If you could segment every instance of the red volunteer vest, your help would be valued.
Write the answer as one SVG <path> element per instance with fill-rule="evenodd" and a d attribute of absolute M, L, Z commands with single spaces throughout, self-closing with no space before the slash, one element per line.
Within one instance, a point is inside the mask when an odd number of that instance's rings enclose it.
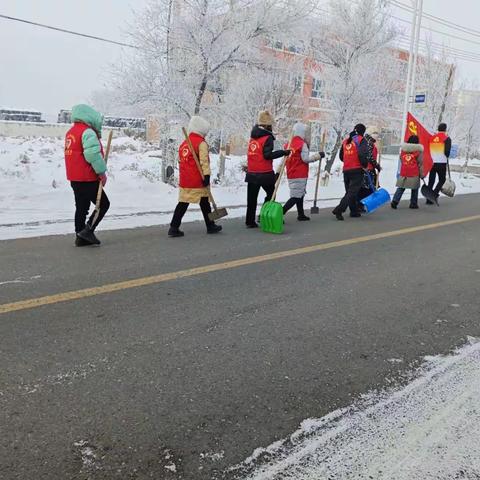
<path fill-rule="evenodd" d="M 186 141 L 184 141 L 179 148 L 179 184 L 180 188 L 204 188 L 202 178 L 192 153 Z M 191 133 L 189 137 L 197 157 L 199 156 L 199 145 L 206 140 L 203 137 L 195 133 Z"/>
<path fill-rule="evenodd" d="M 343 150 L 343 171 L 358 169 L 362 169 L 358 153 L 358 149 L 354 139 L 350 143 L 346 143 L 348 139 L 345 139 L 342 146 Z M 362 136 L 357 136 L 356 138 L 359 144 L 363 138 Z"/>
<path fill-rule="evenodd" d="M 82 136 L 85 131 L 92 127 L 80 122 L 76 122 L 67 133 L 65 139 L 65 153 L 66 175 L 69 181 L 89 182 L 90 181 L 98 181 L 98 176 L 91 165 L 85 160 L 82 142 Z M 103 157 L 103 148 L 100 141 L 102 155 Z"/>
<path fill-rule="evenodd" d="M 372 156 L 374 161 L 376 161 L 378 157 L 378 149 L 376 145 L 376 144 L 373 145 Z M 374 171 L 375 169 L 372 163 L 370 161 L 368 164 L 368 170 L 370 171 Z"/>
<path fill-rule="evenodd" d="M 309 169 L 309 165 L 302 160 L 301 155 L 302 149 L 305 142 L 301 137 L 296 136 L 292 140 L 290 145 L 290 149 L 292 152 L 288 159 L 286 163 L 287 177 L 289 179 L 308 178 Z M 288 144 L 285 144 L 285 149 L 288 149 Z"/>
<path fill-rule="evenodd" d="M 247 156 L 247 164 L 249 173 L 268 173 L 273 171 L 273 164 L 272 160 L 266 160 L 263 154 L 263 149 L 266 142 L 270 136 L 266 135 L 256 139 L 251 138 L 249 142 Z"/>
<path fill-rule="evenodd" d="M 418 163 L 418 159 L 420 152 L 416 151 L 417 152 L 406 152 L 402 151 L 400 155 L 401 163 L 400 176 L 405 177 L 419 177 L 420 173 Z"/>

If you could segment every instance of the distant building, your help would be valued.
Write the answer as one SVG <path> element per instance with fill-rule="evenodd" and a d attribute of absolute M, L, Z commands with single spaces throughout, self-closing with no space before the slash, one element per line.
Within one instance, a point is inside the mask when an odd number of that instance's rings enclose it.
<path fill-rule="evenodd" d="M 145 118 L 127 117 L 105 116 L 103 125 L 107 127 L 118 128 L 136 129 L 140 130 L 145 131 L 147 127 L 147 123 Z M 60 110 L 57 117 L 57 123 L 71 123 L 71 110 Z"/>
<path fill-rule="evenodd" d="M 5 109 L 0 109 L 0 120 L 12 121 L 19 122 L 36 122 L 43 123 L 46 121 L 42 119 L 42 113 L 38 111 L 29 110 L 9 109 L 3 108 Z"/>

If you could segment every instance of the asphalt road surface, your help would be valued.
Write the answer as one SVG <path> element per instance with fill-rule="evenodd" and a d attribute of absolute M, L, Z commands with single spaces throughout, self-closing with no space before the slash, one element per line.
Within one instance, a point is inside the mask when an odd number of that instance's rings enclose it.
<path fill-rule="evenodd" d="M 265 446 L 292 433 L 306 417 L 319 417 L 339 407 L 348 405 L 364 392 L 392 384 L 427 354 L 446 353 L 464 341 L 467 335 L 480 336 L 479 314 L 480 248 L 480 216 L 452 224 L 437 224 L 480 214 L 480 195 L 466 195 L 412 212 L 404 202 L 396 212 L 387 207 L 367 217 L 337 222 L 327 209 L 308 222 L 298 223 L 294 214 L 287 216 L 285 234 L 276 236 L 245 229 L 241 220 L 223 221 L 224 233 L 206 236 L 202 223 L 184 224 L 185 238 L 167 239 L 165 226 L 98 233 L 104 244 L 99 248 L 74 248 L 71 235 L 0 241 L 0 479 L 223 479 L 235 476 L 227 470 L 250 455 L 255 448 Z M 131 280 L 114 291 L 88 291 L 71 300 L 61 294 L 49 302 L 10 304 Z M 158 276 L 142 286 L 137 279 Z M 169 277 L 162 274 L 187 270 L 181 275 Z M 403 230 L 426 224 L 433 228 Z M 237 263 L 231 262 L 264 255 L 268 256 Z"/>

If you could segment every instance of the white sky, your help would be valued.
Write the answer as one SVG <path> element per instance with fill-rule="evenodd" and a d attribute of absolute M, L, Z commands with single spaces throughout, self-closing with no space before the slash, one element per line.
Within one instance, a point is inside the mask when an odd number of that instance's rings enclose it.
<path fill-rule="evenodd" d="M 108 65 L 119 59 L 122 47 L 0 19 L 0 106 L 19 108 L 32 108 L 44 112 L 52 121 L 60 108 L 69 108 L 75 103 L 88 100 L 92 91 L 101 88 L 108 80 Z M 132 9 L 140 10 L 147 0 L 0 0 L 0 13 L 25 19 L 121 41 L 126 39 L 123 33 L 127 23 L 133 20 Z M 480 15 L 480 0 L 424 0 L 424 11 L 471 28 L 480 30 L 478 19 Z M 480 52 L 480 46 L 431 33 L 434 41 L 474 52 Z M 480 64 L 459 61 L 460 75 L 469 79 L 480 79 Z M 466 37 L 463 33 L 450 30 L 425 20 L 424 25 Z M 409 13 L 397 10 L 396 15 L 409 20 Z M 467 37 L 480 43 L 480 37 Z M 412 0 L 400 0 L 409 5 Z M 403 24 L 408 34 L 408 25 Z"/>

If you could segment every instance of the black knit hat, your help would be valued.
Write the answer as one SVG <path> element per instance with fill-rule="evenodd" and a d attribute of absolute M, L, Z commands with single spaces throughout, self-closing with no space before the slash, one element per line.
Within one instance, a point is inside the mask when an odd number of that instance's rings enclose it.
<path fill-rule="evenodd" d="M 447 130 L 447 125 L 444 123 L 440 123 L 438 127 L 438 131 L 441 132 L 446 132 Z"/>
<path fill-rule="evenodd" d="M 360 123 L 356 125 L 355 124 L 354 130 L 358 135 L 362 136 L 364 135 L 366 131 L 366 127 L 364 124 Z"/>

